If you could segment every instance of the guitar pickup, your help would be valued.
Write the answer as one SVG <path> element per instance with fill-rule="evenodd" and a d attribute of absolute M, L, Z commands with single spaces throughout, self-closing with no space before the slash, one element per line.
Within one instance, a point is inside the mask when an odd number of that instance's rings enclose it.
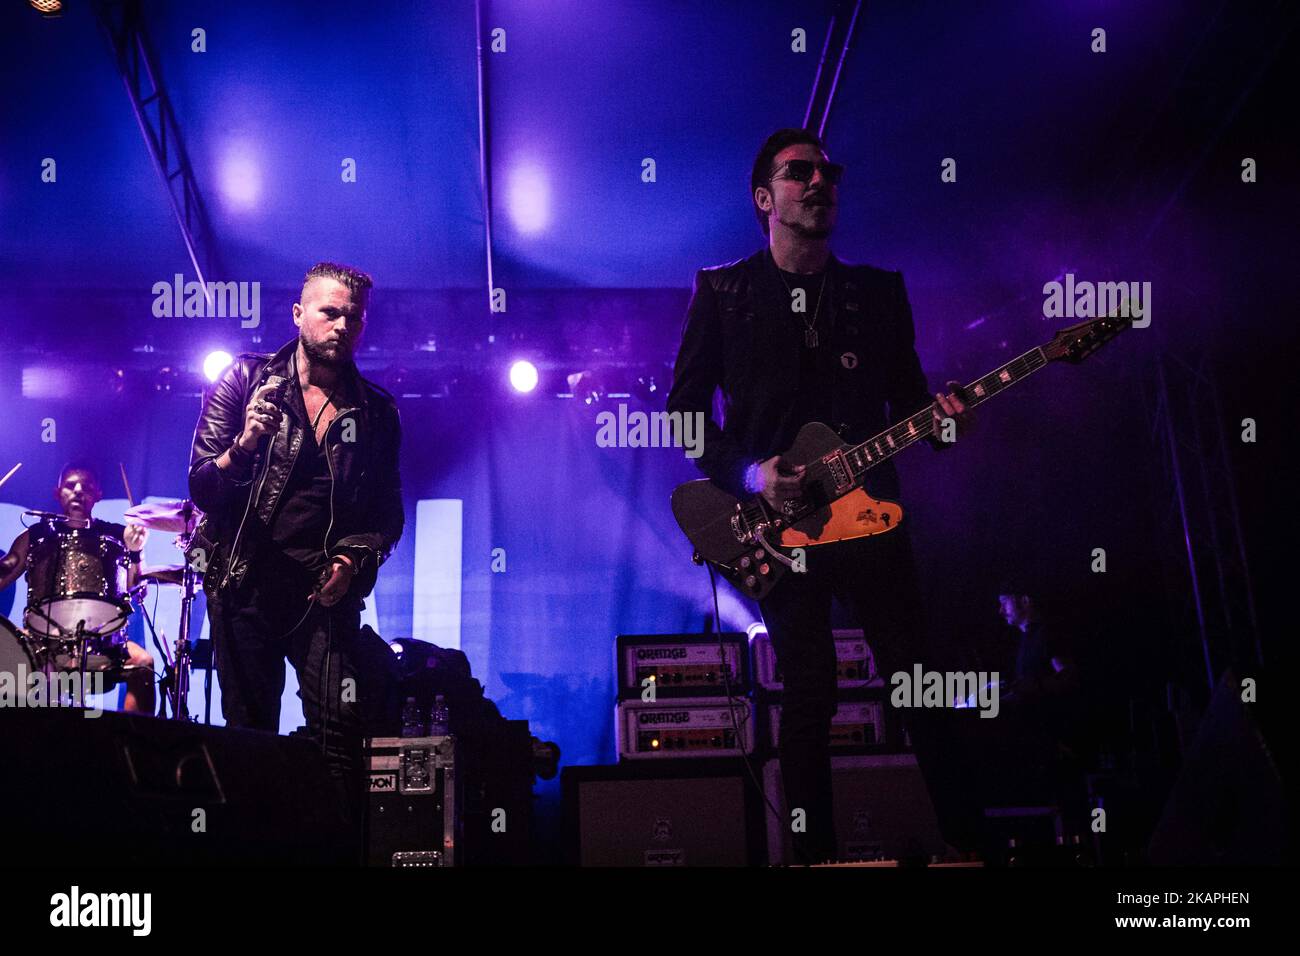
<path fill-rule="evenodd" d="M 852 473 L 842 452 L 837 451 L 821 459 L 827 467 L 837 496 L 849 490 L 852 484 Z"/>

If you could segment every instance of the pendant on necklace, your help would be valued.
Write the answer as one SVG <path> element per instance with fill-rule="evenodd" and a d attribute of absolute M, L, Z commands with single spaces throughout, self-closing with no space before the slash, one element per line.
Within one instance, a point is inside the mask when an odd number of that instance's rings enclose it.
<path fill-rule="evenodd" d="M 814 329 L 805 329 L 804 336 L 804 343 L 806 348 L 816 348 L 819 344 L 818 332 Z"/>

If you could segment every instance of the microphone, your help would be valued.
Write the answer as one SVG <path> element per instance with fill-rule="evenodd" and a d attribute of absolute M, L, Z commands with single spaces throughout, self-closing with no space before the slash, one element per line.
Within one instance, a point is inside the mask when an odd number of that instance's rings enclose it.
<path fill-rule="evenodd" d="M 278 375 L 269 375 L 258 389 L 268 385 L 274 390 L 262 399 L 283 412 L 282 406 L 285 399 L 289 382 L 288 378 Z M 254 458 L 254 468 L 260 465 L 265 450 L 269 442 L 273 440 L 273 435 L 269 434 L 264 436 L 259 440 Z"/>
<path fill-rule="evenodd" d="M 286 377 L 278 375 L 270 375 L 263 385 L 270 386 L 274 390 L 263 399 L 282 412 L 287 392 L 289 381 Z"/>
<path fill-rule="evenodd" d="M 274 391 L 266 399 L 279 408 L 284 400 L 286 394 L 289 381 L 286 377 L 278 375 L 271 375 L 266 380 L 264 384 L 272 387 Z"/>

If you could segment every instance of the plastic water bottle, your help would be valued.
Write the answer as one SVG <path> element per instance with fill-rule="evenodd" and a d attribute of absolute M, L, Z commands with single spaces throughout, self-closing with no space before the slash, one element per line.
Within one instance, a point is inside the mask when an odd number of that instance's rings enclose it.
<path fill-rule="evenodd" d="M 433 706 L 430 712 L 429 725 L 429 736 L 446 736 L 449 732 L 449 711 L 443 695 L 437 695 Z"/>
<path fill-rule="evenodd" d="M 419 707 L 414 697 L 408 697 L 402 711 L 402 724 L 401 737 L 420 737 L 425 735 Z"/>

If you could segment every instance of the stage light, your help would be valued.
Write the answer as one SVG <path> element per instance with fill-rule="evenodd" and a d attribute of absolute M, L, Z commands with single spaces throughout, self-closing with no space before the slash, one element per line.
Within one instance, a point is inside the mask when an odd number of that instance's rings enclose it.
<path fill-rule="evenodd" d="M 550 188 L 548 179 L 543 171 L 535 166 L 521 165 L 511 170 L 507 179 L 506 202 L 508 212 L 517 232 L 526 235 L 536 234 L 544 230 L 550 221 Z"/>
<path fill-rule="evenodd" d="M 238 211 L 256 209 L 263 190 L 263 179 L 261 165 L 253 148 L 249 143 L 237 142 L 228 146 L 218 163 L 218 182 L 220 190 L 229 208 Z"/>
<path fill-rule="evenodd" d="M 512 364 L 509 371 L 510 383 L 516 391 L 523 393 L 531 392 L 538 384 L 538 372 L 536 368 L 530 361 L 520 360 Z"/>
<path fill-rule="evenodd" d="M 52 18 L 61 17 L 63 10 L 63 5 L 62 0 L 29 0 L 30 6 L 45 18 Z"/>
<path fill-rule="evenodd" d="M 203 362 L 203 372 L 208 382 L 215 382 L 226 368 L 233 362 L 233 355 L 223 350 L 216 350 L 208 354 Z"/>
<path fill-rule="evenodd" d="M 25 366 L 21 374 L 21 391 L 23 398 L 34 399 L 68 399 L 74 394 L 78 378 L 77 370 L 49 365 Z"/>

